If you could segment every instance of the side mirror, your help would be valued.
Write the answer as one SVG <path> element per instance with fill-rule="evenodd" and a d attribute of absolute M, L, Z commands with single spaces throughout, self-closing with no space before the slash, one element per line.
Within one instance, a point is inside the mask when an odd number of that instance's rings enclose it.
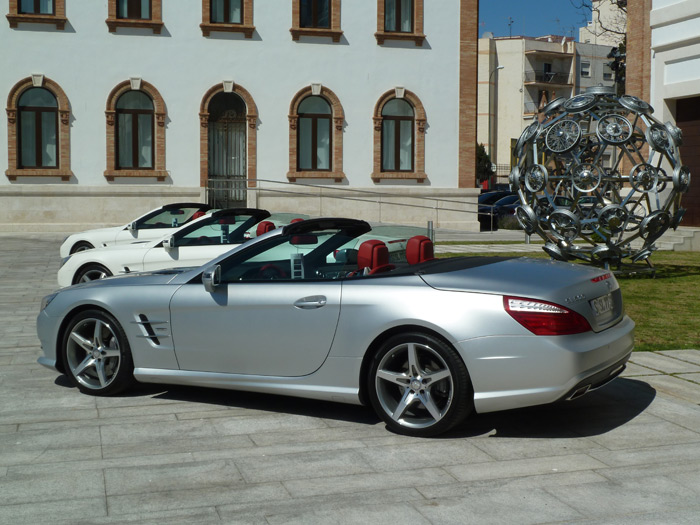
<path fill-rule="evenodd" d="M 138 228 L 137 222 L 132 222 L 127 225 L 127 230 L 131 231 L 135 231 L 139 229 Z"/>
<path fill-rule="evenodd" d="M 216 265 L 206 268 L 202 275 L 202 281 L 204 285 L 206 291 L 210 293 L 214 293 L 221 283 L 221 265 Z"/>
<path fill-rule="evenodd" d="M 164 247 L 166 251 L 170 251 L 174 249 L 176 247 L 176 243 L 175 238 L 173 235 L 169 235 L 163 239 L 163 247 Z"/>

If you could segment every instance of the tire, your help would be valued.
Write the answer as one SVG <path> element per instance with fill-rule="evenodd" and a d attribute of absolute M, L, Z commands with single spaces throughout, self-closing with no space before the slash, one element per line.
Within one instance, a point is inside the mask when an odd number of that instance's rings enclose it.
<path fill-rule="evenodd" d="M 75 275 L 72 284 L 91 281 L 108 277 L 113 275 L 110 270 L 99 264 L 95 263 L 93 264 L 89 264 L 81 268 Z"/>
<path fill-rule="evenodd" d="M 78 313 L 70 320 L 64 333 L 61 349 L 64 366 L 70 382 L 83 393 L 100 396 L 112 395 L 121 392 L 133 384 L 133 362 L 129 344 L 124 331 L 114 317 L 100 310 L 89 310 Z"/>
<path fill-rule="evenodd" d="M 86 241 L 79 241 L 72 246 L 70 250 L 71 255 L 75 253 L 92 249 L 94 249 L 94 246 L 90 243 Z"/>
<path fill-rule="evenodd" d="M 393 336 L 380 347 L 373 358 L 367 380 L 369 397 L 373 408 L 391 431 L 415 437 L 427 437 L 443 433 L 462 422 L 473 411 L 473 390 L 466 366 L 454 349 L 436 337 L 421 332 L 411 332 Z"/>

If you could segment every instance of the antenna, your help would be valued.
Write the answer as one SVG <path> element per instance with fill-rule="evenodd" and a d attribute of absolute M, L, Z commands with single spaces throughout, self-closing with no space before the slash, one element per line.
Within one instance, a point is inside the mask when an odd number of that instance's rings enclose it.
<path fill-rule="evenodd" d="M 514 20 L 509 16 L 507 20 L 508 20 L 509 32 L 509 38 L 512 38 L 512 26 L 514 22 Z"/>

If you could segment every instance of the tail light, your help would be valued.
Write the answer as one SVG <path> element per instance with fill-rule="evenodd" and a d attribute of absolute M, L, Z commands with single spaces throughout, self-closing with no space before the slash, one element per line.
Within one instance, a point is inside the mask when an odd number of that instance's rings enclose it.
<path fill-rule="evenodd" d="M 586 332 L 591 330 L 591 326 L 583 316 L 563 306 L 547 302 L 524 298 L 504 296 L 503 300 L 505 310 L 520 324 L 536 335 L 568 335 Z"/>

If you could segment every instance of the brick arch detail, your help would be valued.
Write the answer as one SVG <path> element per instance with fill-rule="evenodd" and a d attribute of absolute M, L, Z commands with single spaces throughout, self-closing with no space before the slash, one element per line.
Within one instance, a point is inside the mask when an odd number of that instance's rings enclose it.
<path fill-rule="evenodd" d="M 415 113 L 415 159 L 413 172 L 385 172 L 381 170 L 381 135 L 383 118 L 382 111 L 386 103 L 397 97 L 397 89 L 391 89 L 380 96 L 374 108 L 373 117 L 373 171 L 371 175 L 373 181 L 377 183 L 384 179 L 413 179 L 420 183 L 424 182 L 427 178 L 425 171 L 425 136 L 427 117 L 424 107 L 419 97 L 414 93 L 405 89 L 402 98 L 411 104 Z"/>
<path fill-rule="evenodd" d="M 344 110 L 337 95 L 327 87 L 321 85 L 319 95 L 330 104 L 332 113 L 332 148 L 331 171 L 298 171 L 297 166 L 297 151 L 298 107 L 305 98 L 314 94 L 313 86 L 307 86 L 296 93 L 290 104 L 289 117 L 289 171 L 286 175 L 291 182 L 295 182 L 297 178 L 332 179 L 336 182 L 342 182 L 345 177 L 343 170 L 343 131 L 345 120 Z"/>
<path fill-rule="evenodd" d="M 58 168 L 38 169 L 20 169 L 18 163 L 18 144 L 17 121 L 18 102 L 21 95 L 29 88 L 36 87 L 34 79 L 30 76 L 16 83 L 10 91 L 8 95 L 6 110 L 8 122 L 8 168 L 5 173 L 8 178 L 13 181 L 19 176 L 37 177 L 38 176 L 59 177 L 64 181 L 69 181 L 73 174 L 70 168 L 70 119 L 71 109 L 69 100 L 65 93 L 58 83 L 46 77 L 42 78 L 40 87 L 44 88 L 51 92 L 56 98 L 58 107 Z"/>
<path fill-rule="evenodd" d="M 121 95 L 132 90 L 131 81 L 127 80 L 120 83 L 112 89 L 107 99 L 105 114 L 106 118 L 106 157 L 107 165 L 104 175 L 108 181 L 113 181 L 115 177 L 155 177 L 159 181 L 164 181 L 169 174 L 166 170 L 165 143 L 165 121 L 167 114 L 166 106 L 163 98 L 157 89 L 150 83 L 142 80 L 138 90 L 147 94 L 153 100 L 155 113 L 154 132 L 155 161 L 153 169 L 116 169 L 116 103 Z"/>
<path fill-rule="evenodd" d="M 257 106 L 251 94 L 244 88 L 234 83 L 232 92 L 241 97 L 246 107 L 246 118 L 248 126 L 246 141 L 247 171 L 247 187 L 256 187 L 257 171 L 257 125 L 259 116 Z M 217 84 L 209 89 L 202 99 L 199 112 L 200 126 L 200 187 L 205 188 L 208 180 L 208 138 L 209 104 L 214 96 L 225 91 L 223 84 Z"/>

